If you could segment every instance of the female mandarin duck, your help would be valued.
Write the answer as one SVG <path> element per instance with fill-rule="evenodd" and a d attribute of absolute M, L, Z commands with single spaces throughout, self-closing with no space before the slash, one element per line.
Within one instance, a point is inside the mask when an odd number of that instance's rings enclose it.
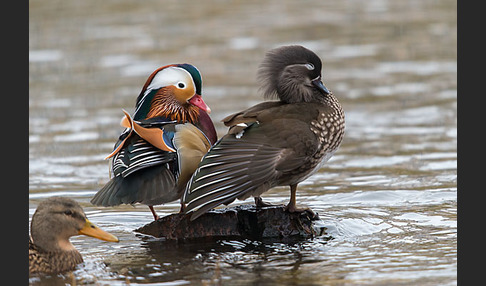
<path fill-rule="evenodd" d="M 266 205 L 260 198 L 261 194 L 273 187 L 288 185 L 291 191 L 290 200 L 286 207 L 291 212 L 310 210 L 296 208 L 296 195 L 297 185 L 316 172 L 335 152 L 343 139 L 344 131 L 344 112 L 336 97 L 324 85 L 321 80 L 321 61 L 315 53 L 301 46 L 284 46 L 269 51 L 261 64 L 258 76 L 262 83 L 262 89 L 266 98 L 278 97 L 279 101 L 269 101 L 258 104 L 246 110 L 230 115 L 223 119 L 224 124 L 230 127 L 228 133 L 217 142 L 204 157 L 191 179 L 181 200 L 186 204 L 185 213 L 192 212 L 191 219 L 195 219 L 207 211 L 221 204 L 229 204 L 237 198 L 243 200 L 251 196 L 255 197 L 255 203 L 259 206 Z"/>
<path fill-rule="evenodd" d="M 137 99 L 133 117 L 123 110 L 125 115 L 120 124 L 126 128 L 119 138 L 112 153 L 106 158 L 111 158 L 111 169 L 113 176 L 109 182 L 92 198 L 91 203 L 104 206 L 115 206 L 123 203 L 128 204 L 140 203 L 148 205 L 156 221 L 158 217 L 152 206 L 176 200 L 180 198 L 188 181 L 202 157 L 215 142 L 217 138 L 214 126 L 208 114 L 210 110 L 201 97 L 201 76 L 197 68 L 189 64 L 175 64 L 162 67 L 156 70 L 150 75 Z"/>
<path fill-rule="evenodd" d="M 80 234 L 91 236 L 105 241 L 118 242 L 118 238 L 102 230 L 88 220 L 83 210 L 79 204 L 71 199 L 60 197 L 52 197 L 40 203 L 32 218 L 31 225 L 31 236 L 29 240 L 29 274 L 41 273 L 48 274 L 55 274 L 74 270 L 77 265 L 83 262 L 83 258 L 69 240 L 70 237 Z"/>

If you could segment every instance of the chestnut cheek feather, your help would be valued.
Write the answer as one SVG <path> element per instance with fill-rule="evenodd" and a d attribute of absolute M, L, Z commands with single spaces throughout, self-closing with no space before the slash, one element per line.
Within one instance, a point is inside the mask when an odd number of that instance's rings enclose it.
<path fill-rule="evenodd" d="M 182 89 L 180 89 L 174 86 L 171 86 L 170 89 L 175 99 L 182 105 L 186 103 L 192 98 L 195 93 L 195 89 L 191 86 L 187 86 L 186 88 Z"/>

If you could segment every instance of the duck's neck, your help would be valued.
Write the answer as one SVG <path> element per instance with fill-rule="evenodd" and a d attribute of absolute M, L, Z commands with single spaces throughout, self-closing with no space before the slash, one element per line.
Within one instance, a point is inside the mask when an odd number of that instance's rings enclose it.
<path fill-rule="evenodd" d="M 69 238 L 51 236 L 46 235 L 41 238 L 43 239 L 35 238 L 34 240 L 35 235 L 32 237 L 31 235 L 31 241 L 37 246 L 43 250 L 47 252 L 70 252 L 74 251 L 77 252 L 76 248 L 74 246 L 69 240 Z"/>
<path fill-rule="evenodd" d="M 69 239 L 62 239 L 58 240 L 58 247 L 63 251 L 77 251 L 73 244 L 69 241 Z"/>

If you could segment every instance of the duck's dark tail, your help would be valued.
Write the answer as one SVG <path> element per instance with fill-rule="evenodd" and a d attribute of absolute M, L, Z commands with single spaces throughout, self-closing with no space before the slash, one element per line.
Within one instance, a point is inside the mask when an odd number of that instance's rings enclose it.
<path fill-rule="evenodd" d="M 114 206 L 122 204 L 129 204 L 140 203 L 148 205 L 156 205 L 176 200 L 181 195 L 176 192 L 176 181 L 171 171 L 164 164 L 162 165 L 137 171 L 137 174 L 125 177 L 120 175 L 113 178 L 101 189 L 97 192 L 90 202 L 95 205 L 104 206 Z"/>

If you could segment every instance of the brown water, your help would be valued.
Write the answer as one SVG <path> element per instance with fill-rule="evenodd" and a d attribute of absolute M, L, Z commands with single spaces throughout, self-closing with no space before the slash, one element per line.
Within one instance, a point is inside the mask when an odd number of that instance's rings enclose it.
<path fill-rule="evenodd" d="M 456 1 L 450 1 L 243 1 L 29 1 L 29 160 L 29 217 L 33 214 L 39 202 L 50 196 L 59 195 L 70 197 L 80 202 L 91 220 L 120 238 L 118 245 L 80 236 L 71 239 L 86 261 L 74 272 L 77 284 L 118 285 L 132 284 L 181 285 L 187 284 L 202 285 L 455 285 L 457 277 L 457 132 Z M 315 51 L 322 58 L 324 82 L 340 100 L 346 113 L 346 133 L 343 143 L 332 159 L 315 175 L 299 185 L 298 202 L 309 206 L 319 214 L 328 232 L 317 238 L 298 242 L 217 240 L 211 243 L 168 243 L 136 234 L 133 230 L 151 221 L 153 217 L 146 206 L 94 207 L 88 202 L 108 179 L 108 162 L 102 159 L 109 154 L 122 128 L 118 125 L 124 108 L 132 113 L 136 97 L 149 74 L 158 67 L 172 63 L 188 62 L 197 66 L 203 74 L 203 96 L 210 107 L 219 135 L 226 131 L 219 121 L 228 114 L 248 107 L 262 100 L 255 78 L 258 65 L 267 49 L 290 43 L 301 44 Z M 263 196 L 266 201 L 285 204 L 289 197 L 288 188 L 274 188 Z M 68 284 L 69 277 L 61 276 L 29 279 L 33 285 Z M 178 211 L 178 202 L 156 207 L 160 216 Z"/>

